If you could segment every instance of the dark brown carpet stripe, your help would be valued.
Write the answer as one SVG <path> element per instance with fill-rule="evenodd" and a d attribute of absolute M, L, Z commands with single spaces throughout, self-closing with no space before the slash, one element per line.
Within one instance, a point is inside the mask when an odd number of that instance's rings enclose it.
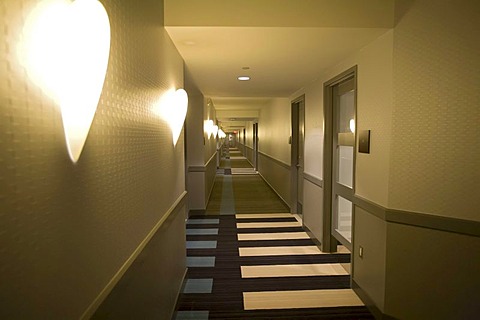
<path fill-rule="evenodd" d="M 237 217 L 237 222 L 240 223 L 253 223 L 272 222 L 297 222 L 297 220 L 292 216 L 293 217 L 285 218 L 242 218 L 238 219 Z M 251 215 L 254 216 L 254 214 Z"/>
<path fill-rule="evenodd" d="M 343 289 L 350 288 L 350 280 L 349 276 L 321 276 L 299 277 L 287 277 L 265 278 L 251 278 L 243 279 L 238 284 L 243 292 L 262 291 L 275 291 L 298 290 L 332 289 Z"/>
<path fill-rule="evenodd" d="M 350 255 L 344 254 L 323 254 L 321 255 L 313 255 L 279 256 L 267 256 L 245 257 L 240 257 L 240 263 L 245 266 L 252 265 L 269 265 L 292 264 L 306 264 L 329 263 L 350 263 Z"/>
<path fill-rule="evenodd" d="M 306 320 L 327 320 L 325 319 L 346 320 L 375 319 L 374 318 L 365 307 L 340 307 L 342 308 L 300 309 L 265 310 L 245 311 L 240 315 L 236 315 L 229 312 L 221 313 L 223 312 L 211 312 L 209 319 L 244 319 L 267 320 L 276 319 L 295 320 L 299 319 Z"/>

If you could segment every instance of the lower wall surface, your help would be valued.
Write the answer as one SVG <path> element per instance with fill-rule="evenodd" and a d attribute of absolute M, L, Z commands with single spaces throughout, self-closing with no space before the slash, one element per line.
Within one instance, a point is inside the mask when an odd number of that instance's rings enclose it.
<path fill-rule="evenodd" d="M 184 203 L 169 216 L 142 251 L 93 316 L 92 319 L 170 319 L 174 311 L 176 300 L 180 290 L 186 270 L 185 225 L 184 219 L 186 208 Z"/>
<path fill-rule="evenodd" d="M 353 281 L 365 291 L 376 307 L 382 312 L 384 311 L 385 292 L 386 252 L 386 222 L 373 215 L 359 207 L 355 206 L 355 221 L 353 233 L 354 239 L 354 246 L 352 259 L 353 263 Z M 363 257 L 359 257 L 359 247 L 363 247 Z"/>
<path fill-rule="evenodd" d="M 393 223 L 387 223 L 387 244 L 385 308 L 385 313 L 399 319 L 476 319 L 480 313 L 480 277 L 478 273 L 480 269 L 480 237 L 471 236 Z"/>
<path fill-rule="evenodd" d="M 287 205 L 290 205 L 291 197 L 290 192 L 290 169 L 288 166 L 261 153 L 259 153 L 258 162 L 259 160 L 258 170 L 265 180 L 276 192 L 282 199 Z"/>
<path fill-rule="evenodd" d="M 382 208 L 386 213 L 383 218 L 376 207 L 370 207 L 372 211 L 365 209 L 369 205 L 358 201 L 365 208 L 355 205 L 353 250 L 352 254 L 353 266 L 352 280 L 359 290 L 360 294 L 379 316 L 385 315 L 389 318 L 402 319 L 475 319 L 480 312 L 480 290 L 480 279 L 478 272 L 480 265 L 480 238 L 477 233 L 471 235 L 463 234 L 461 229 L 455 231 L 455 221 L 446 222 L 441 217 L 435 218 L 442 223 L 429 225 L 422 222 L 421 218 L 416 217 L 407 223 L 392 222 L 388 209 Z M 408 217 L 413 214 L 409 212 L 395 212 L 401 216 Z M 445 228 L 450 226 L 450 230 L 435 229 L 440 225 Z M 363 252 L 360 258 L 360 246 Z"/>
<path fill-rule="evenodd" d="M 322 188 L 307 180 L 304 180 L 304 188 L 303 211 L 303 222 L 306 227 L 312 232 L 316 239 L 321 240 L 323 237 L 323 188 Z"/>

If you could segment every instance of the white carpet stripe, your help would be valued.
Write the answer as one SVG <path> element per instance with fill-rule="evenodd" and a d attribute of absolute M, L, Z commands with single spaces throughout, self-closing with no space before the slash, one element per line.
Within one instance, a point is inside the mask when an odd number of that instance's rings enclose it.
<path fill-rule="evenodd" d="M 250 240 L 287 240 L 306 239 L 310 239 L 310 238 L 306 232 L 284 232 L 280 233 L 255 233 L 241 234 L 237 234 L 237 238 L 239 241 Z"/>
<path fill-rule="evenodd" d="M 244 309 L 248 310 L 285 309 L 335 307 L 348 306 L 362 306 L 364 305 L 355 293 L 350 289 L 329 289 L 327 290 L 307 290 L 285 291 L 248 292 L 243 292 L 244 305 Z"/>
<path fill-rule="evenodd" d="M 315 246 L 281 246 L 277 247 L 251 247 L 239 248 L 239 256 L 268 256 L 291 255 L 303 255 L 322 254 L 319 248 Z"/>
<path fill-rule="evenodd" d="M 334 264 L 303 264 L 281 265 L 270 265 L 248 266 L 241 266 L 241 270 L 242 278 L 260 278 L 283 277 L 317 276 L 325 276 L 348 275 L 345 269 L 340 264 L 336 263 Z"/>

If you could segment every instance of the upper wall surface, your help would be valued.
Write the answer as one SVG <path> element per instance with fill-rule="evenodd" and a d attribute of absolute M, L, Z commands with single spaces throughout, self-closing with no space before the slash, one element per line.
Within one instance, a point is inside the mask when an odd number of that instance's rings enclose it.
<path fill-rule="evenodd" d="M 422 0 L 409 3 L 398 2 L 398 12 L 402 13 L 394 32 L 394 90 L 395 108 L 393 122 L 393 145 L 391 163 L 389 207 L 394 208 L 475 220 L 479 221 L 480 196 L 480 172 L 478 168 L 480 161 L 480 107 L 480 74 L 479 43 L 478 38 L 480 31 L 480 4 L 476 1 L 462 1 L 462 5 L 451 1 Z"/>
<path fill-rule="evenodd" d="M 78 163 L 74 165 L 68 157 L 59 107 L 30 80 L 18 61 L 16 51 L 26 17 L 40 0 L 1 0 L 0 5 L 0 19 L 3 31 L 0 40 L 0 124 L 0 189 L 0 250 L 2 257 L 0 277 L 0 318 L 8 319 L 19 318 L 70 319 L 79 318 L 185 189 L 183 137 L 174 148 L 169 126 L 153 110 L 166 90 L 183 87 L 183 61 L 163 28 L 163 1 L 102 1 L 109 15 L 111 28 L 111 49 L 105 84 L 85 147 Z"/>

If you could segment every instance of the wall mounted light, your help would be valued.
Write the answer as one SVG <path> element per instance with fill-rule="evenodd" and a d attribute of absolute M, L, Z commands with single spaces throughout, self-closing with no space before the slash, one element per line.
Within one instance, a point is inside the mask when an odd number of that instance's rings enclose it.
<path fill-rule="evenodd" d="M 354 119 L 350 119 L 349 124 L 350 131 L 353 133 L 355 133 L 355 121 Z"/>
<path fill-rule="evenodd" d="M 221 129 L 218 130 L 218 135 L 220 139 L 224 139 L 226 136 L 225 132 Z"/>
<path fill-rule="evenodd" d="M 213 137 L 216 138 L 218 133 L 219 127 L 216 125 L 214 125 L 212 131 Z"/>
<path fill-rule="evenodd" d="M 214 129 L 214 124 L 213 120 L 209 119 L 204 121 L 204 131 L 207 136 L 207 138 L 209 138 L 213 135 Z"/>
<path fill-rule="evenodd" d="M 174 146 L 176 146 L 181 133 L 187 112 L 188 106 L 188 96 L 187 92 L 183 89 L 179 89 L 177 90 L 171 89 L 164 94 L 160 100 L 158 107 L 158 112 L 161 116 L 168 124 L 171 130 L 172 136 L 172 141 Z"/>
<path fill-rule="evenodd" d="M 23 37 L 18 46 L 18 56 L 21 63 L 34 83 L 59 104 L 61 110 L 64 130 L 68 152 L 71 159 L 74 163 L 78 161 L 86 141 L 96 111 L 106 75 L 110 50 L 110 26 L 108 14 L 102 4 L 96 0 L 44 0 L 39 3 L 27 18 L 23 32 Z"/>

